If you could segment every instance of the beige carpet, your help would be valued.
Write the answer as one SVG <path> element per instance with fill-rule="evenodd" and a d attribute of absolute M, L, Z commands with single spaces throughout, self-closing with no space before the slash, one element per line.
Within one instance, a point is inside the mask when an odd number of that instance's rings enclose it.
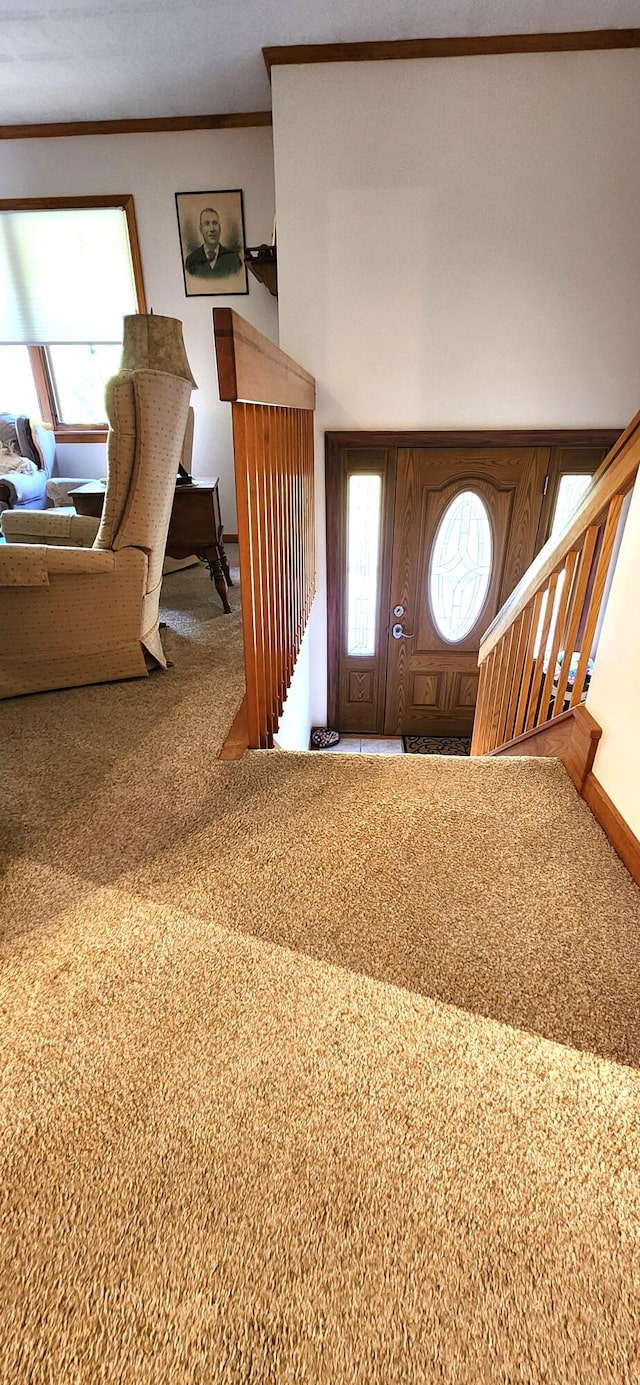
<path fill-rule="evenodd" d="M 363 1382 L 531 1382 L 584 1385 L 640 1381 L 640 906 L 638 893 L 559 767 L 534 761 L 452 762 L 436 758 L 253 754 L 235 766 L 214 759 L 242 692 L 239 616 L 223 617 L 205 573 L 198 568 L 167 579 L 170 672 L 145 681 L 18 699 L 0 706 L 4 759 L 2 1027 L 0 1380 L 14 1382 Z"/>

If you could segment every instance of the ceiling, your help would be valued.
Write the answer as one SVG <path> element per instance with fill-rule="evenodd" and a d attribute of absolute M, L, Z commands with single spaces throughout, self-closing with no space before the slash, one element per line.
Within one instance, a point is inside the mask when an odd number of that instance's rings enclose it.
<path fill-rule="evenodd" d="M 62 0 L 54 6 L 51 0 L 0 0 L 0 125 L 257 111 L 270 108 L 270 89 L 261 52 L 262 46 L 632 27 L 640 27 L 640 0 L 393 0 L 236 0 Z"/>

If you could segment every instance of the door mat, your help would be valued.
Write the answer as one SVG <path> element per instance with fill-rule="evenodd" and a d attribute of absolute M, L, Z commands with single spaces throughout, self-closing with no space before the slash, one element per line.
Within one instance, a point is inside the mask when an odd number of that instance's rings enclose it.
<path fill-rule="evenodd" d="M 405 753 L 416 754 L 456 756 L 469 756 L 471 749 L 471 737 L 457 736 L 442 736 L 404 735 L 403 738 Z"/>

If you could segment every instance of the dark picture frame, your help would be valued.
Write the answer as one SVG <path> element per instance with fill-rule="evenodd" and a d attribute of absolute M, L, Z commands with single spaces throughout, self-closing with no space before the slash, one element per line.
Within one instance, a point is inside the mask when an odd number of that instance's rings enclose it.
<path fill-rule="evenodd" d="M 245 239 L 243 194 L 240 188 L 212 191 L 179 192 L 175 195 L 185 292 L 186 296 L 219 296 L 246 295 L 249 291 L 247 267 L 245 261 Z"/>

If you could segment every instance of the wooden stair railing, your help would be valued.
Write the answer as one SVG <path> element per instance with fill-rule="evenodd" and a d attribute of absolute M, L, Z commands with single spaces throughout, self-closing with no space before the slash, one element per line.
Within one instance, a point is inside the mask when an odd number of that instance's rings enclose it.
<path fill-rule="evenodd" d="M 640 416 L 639 412 L 603 461 L 564 535 L 546 543 L 482 638 L 479 654 L 480 676 L 472 742 L 471 755 L 494 754 L 509 745 L 512 753 L 527 753 L 521 740 L 519 752 L 511 743 L 557 720 L 565 711 L 579 708 L 587 684 L 588 670 L 625 496 L 633 487 L 640 464 Z M 569 681 L 571 661 L 578 656 L 572 687 Z"/>
<path fill-rule="evenodd" d="M 234 456 L 246 683 L 246 724 L 249 748 L 271 748 L 315 592 L 315 564 L 314 433 L 315 379 L 233 310 L 224 308 L 213 311 L 220 399 L 232 402 Z"/>

